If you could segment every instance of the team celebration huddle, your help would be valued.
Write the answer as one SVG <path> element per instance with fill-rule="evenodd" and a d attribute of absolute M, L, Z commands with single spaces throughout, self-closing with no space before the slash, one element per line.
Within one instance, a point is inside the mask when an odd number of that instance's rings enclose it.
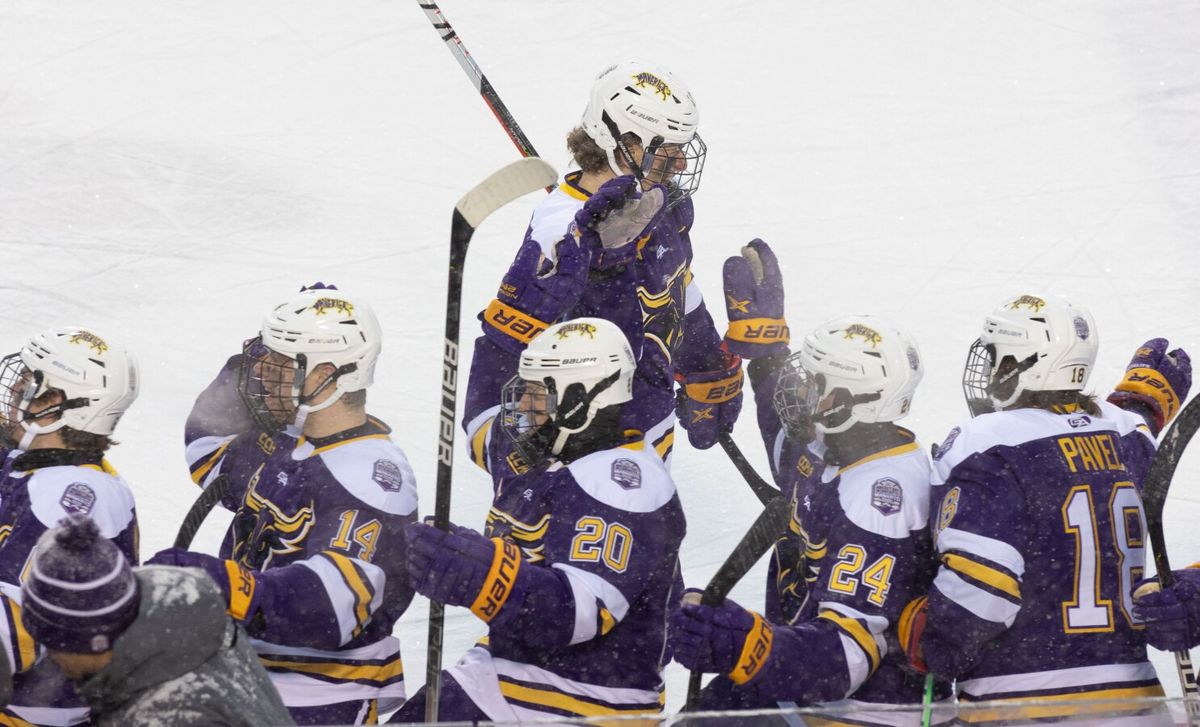
<path fill-rule="evenodd" d="M 560 720 L 632 715 L 667 719 L 663 670 L 672 660 L 705 678 L 688 697 L 688 711 L 726 713 L 703 724 L 784 724 L 761 710 L 814 707 L 791 724 L 1035 723 L 1076 714 L 1082 699 L 1101 703 L 1097 724 L 1171 724 L 1166 708 L 1147 698 L 1165 694 L 1147 649 L 1180 652 L 1180 674 L 1191 670 L 1186 651 L 1200 642 L 1200 567 L 1145 578 L 1171 472 L 1156 445 L 1183 409 L 1192 383 L 1190 356 L 1150 329 L 1140 333 L 1123 377 L 1105 382 L 1092 377 L 1104 322 L 1052 291 L 1018 289 L 978 312 L 979 328 L 961 333 L 964 351 L 962 390 L 971 415 L 931 447 L 903 426 L 929 365 L 904 321 L 853 311 L 829 321 L 801 320 L 785 306 L 786 275 L 767 240 L 729 250 L 720 291 L 693 279 L 690 232 L 706 154 L 695 101 L 682 78 L 655 64 L 622 61 L 599 74 L 567 145 L 576 165 L 537 206 L 495 297 L 478 316 L 460 415 L 455 410 L 456 375 L 447 376 L 437 505 L 418 501 L 414 469 L 368 400 L 389 317 L 342 279 L 277 290 L 258 331 L 229 331 L 229 359 L 199 393 L 182 429 L 185 464 L 202 493 L 174 548 L 140 553 L 134 491 L 118 472 L 119 422 L 139 395 L 138 355 L 101 330 L 70 325 L 32 333 L 0 361 L 0 420 L 5 454 L 0 479 L 0 693 L 6 725 L 343 724 Z M 677 489 L 670 463 L 676 443 L 739 454 L 729 434 L 758 429 L 775 486 L 757 489 L 767 508 L 751 533 L 770 557 L 762 607 L 725 598 L 731 584 L 684 583 L 680 544 L 715 524 L 689 519 L 687 486 Z M 401 649 L 440 655 L 441 606 L 466 607 L 482 624 L 476 646 L 436 662 L 424 680 L 402 668 Z M 492 507 L 464 522 L 446 522 L 453 456 L 491 475 Z M 430 643 L 402 643 L 393 633 L 418 593 L 435 604 Z M 218 553 L 188 547 L 208 504 L 234 513 Z M 725 330 L 714 321 L 712 301 L 724 300 Z M 976 701 L 999 705 L 992 712 L 966 709 Z M 1184 445 L 1196 423 L 1179 420 Z"/>

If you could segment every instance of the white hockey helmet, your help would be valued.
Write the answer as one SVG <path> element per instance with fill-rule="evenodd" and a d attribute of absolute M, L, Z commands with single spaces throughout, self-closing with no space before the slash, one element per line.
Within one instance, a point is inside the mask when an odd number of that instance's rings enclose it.
<path fill-rule="evenodd" d="M 963 377 L 964 394 L 973 415 L 1010 407 L 1024 391 L 1081 391 L 1086 385 L 1097 356 L 1099 343 L 1094 319 L 1086 309 L 1072 305 L 1066 298 L 1023 294 L 1006 299 L 986 317 L 980 337 L 971 345 Z"/>
<path fill-rule="evenodd" d="M 699 117 L 696 103 L 686 83 L 662 67 L 636 61 L 628 61 L 608 67 L 595 79 L 582 120 L 582 127 L 588 135 L 606 154 L 610 168 L 617 175 L 628 174 L 618 165 L 617 154 L 640 179 L 657 168 L 662 179 L 651 179 L 668 184 L 672 203 L 695 194 L 698 188 L 707 148 L 697 132 Z M 644 152 L 640 166 L 635 164 L 631 151 L 621 139 L 626 133 L 636 136 Z"/>
<path fill-rule="evenodd" d="M 18 448 L 26 448 L 37 435 L 55 431 L 65 426 L 75 430 L 105 436 L 111 435 L 121 417 L 137 397 L 139 382 L 138 366 L 132 354 L 87 329 L 76 327 L 51 328 L 32 336 L 18 352 L 5 357 L 0 363 L 0 396 L 4 397 L 1 415 L 9 426 L 18 425 L 23 431 Z M 31 417 L 30 407 L 36 399 L 53 390 L 62 391 L 63 403 L 38 411 Z M 38 424 L 34 421 L 56 413 L 58 417 L 49 424 Z"/>
<path fill-rule="evenodd" d="M 923 375 L 923 364 L 916 342 L 907 334 L 884 320 L 871 316 L 848 316 L 823 323 L 805 337 L 800 351 L 789 357 L 777 384 L 774 401 L 777 412 L 791 432 L 799 432 L 809 423 L 821 434 L 840 433 L 857 423 L 891 422 L 903 418 L 909 411 L 915 390 Z"/>
<path fill-rule="evenodd" d="M 591 424 L 599 410 L 631 400 L 633 379 L 637 364 L 626 336 L 616 324 L 601 318 L 579 318 L 552 325 L 532 340 L 521 355 L 517 374 L 503 387 L 501 424 L 527 462 L 536 462 L 548 446 L 550 454 L 560 454 L 570 435 L 584 431 Z"/>
<path fill-rule="evenodd" d="M 357 296 L 318 283 L 319 287 L 307 288 L 273 309 L 264 318 L 259 337 L 247 343 L 241 379 L 241 389 L 244 399 L 261 423 L 270 428 L 290 423 L 302 427 L 306 414 L 329 407 L 346 392 L 364 390 L 372 384 L 375 366 L 381 349 L 381 328 L 371 306 Z M 336 371 L 313 392 L 303 396 L 304 383 L 309 373 L 322 364 L 332 365 Z M 270 352 L 286 358 L 289 370 L 272 372 Z M 335 393 L 316 406 L 308 404 L 331 385 Z M 292 421 L 281 421 L 281 412 L 285 419 L 294 409 L 297 414 Z"/>

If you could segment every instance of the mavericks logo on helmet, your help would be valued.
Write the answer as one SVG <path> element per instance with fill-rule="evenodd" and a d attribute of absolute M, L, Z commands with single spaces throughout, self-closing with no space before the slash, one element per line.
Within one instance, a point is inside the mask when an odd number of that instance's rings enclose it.
<path fill-rule="evenodd" d="M 667 83 L 653 74 L 648 72 L 639 72 L 634 78 L 635 85 L 640 88 L 644 88 L 648 86 L 653 88 L 655 92 L 661 96 L 663 100 L 667 100 L 672 94 L 671 90 Z"/>
<path fill-rule="evenodd" d="M 1018 310 L 1023 307 L 1027 307 L 1036 312 L 1041 310 L 1046 304 L 1045 299 L 1030 295 L 1022 295 L 1009 304 L 1009 308 L 1013 310 Z"/>
<path fill-rule="evenodd" d="M 596 326 L 589 323 L 582 323 L 575 322 L 565 324 L 554 334 L 560 339 L 565 339 L 572 334 L 576 334 L 594 339 L 597 331 Z"/>
<path fill-rule="evenodd" d="M 865 342 L 874 348 L 882 342 L 882 336 L 876 331 L 862 324 L 856 324 L 848 326 L 843 333 L 845 340 L 852 340 L 856 337 L 862 337 Z"/>
<path fill-rule="evenodd" d="M 310 306 L 318 316 L 323 315 L 327 312 L 334 311 L 348 315 L 353 315 L 353 304 L 343 300 L 332 298 L 320 298 Z"/>
<path fill-rule="evenodd" d="M 96 335 L 87 331 L 82 330 L 69 336 L 68 343 L 78 344 L 82 343 L 87 345 L 98 353 L 105 353 L 109 348 L 108 344 Z"/>

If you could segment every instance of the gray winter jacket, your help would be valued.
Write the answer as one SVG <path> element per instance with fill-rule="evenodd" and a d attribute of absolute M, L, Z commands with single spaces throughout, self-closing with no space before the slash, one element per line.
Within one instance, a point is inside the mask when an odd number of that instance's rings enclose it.
<path fill-rule="evenodd" d="M 289 725 L 293 723 L 243 631 L 226 615 L 223 594 L 209 577 L 198 569 L 151 566 L 134 569 L 141 590 L 138 618 L 115 642 L 112 661 L 105 669 L 77 685 L 78 692 L 90 704 L 94 724 L 169 727 L 197 725 Z"/>

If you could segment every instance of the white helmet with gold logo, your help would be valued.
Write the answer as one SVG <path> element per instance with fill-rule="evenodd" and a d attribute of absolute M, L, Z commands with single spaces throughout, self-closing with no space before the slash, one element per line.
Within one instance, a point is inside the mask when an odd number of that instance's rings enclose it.
<path fill-rule="evenodd" d="M 9 425 L 19 425 L 24 431 L 19 447 L 26 447 L 37 434 L 52 432 L 66 426 L 78 431 L 105 436 L 111 435 L 121 417 L 137 397 L 139 380 L 137 363 L 130 353 L 89 330 L 77 326 L 48 329 L 31 337 L 18 353 L 11 354 L 0 361 L 0 395 L 3 399 L 0 417 Z M 34 401 L 55 390 L 62 392 L 62 401 L 48 408 L 36 406 Z M 39 424 L 29 415 L 31 405 L 40 419 L 59 414 L 52 422 Z"/>

